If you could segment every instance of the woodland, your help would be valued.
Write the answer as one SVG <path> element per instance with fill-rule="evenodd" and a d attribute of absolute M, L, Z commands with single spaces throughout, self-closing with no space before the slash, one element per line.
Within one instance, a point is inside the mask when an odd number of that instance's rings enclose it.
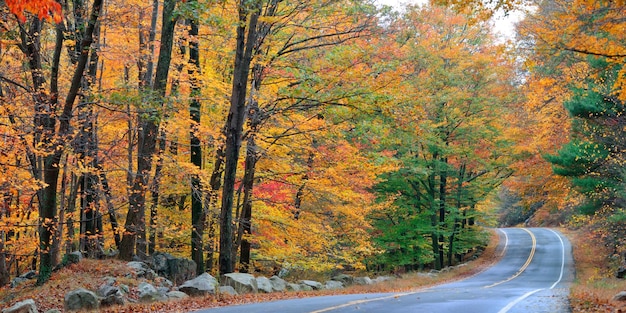
<path fill-rule="evenodd" d="M 609 249 L 607 259 L 626 254 L 625 130 L 626 73 L 625 2 L 598 0 L 518 0 L 480 1 L 437 0 L 396 11 L 367 0 L 123 0 L 5 0 L 0 6 L 0 286 L 29 269 L 38 270 L 37 284 L 44 284 L 70 251 L 80 251 L 89 258 L 145 259 L 157 251 L 195 260 L 197 272 L 219 274 L 287 269 L 317 272 L 346 271 L 388 272 L 439 269 L 465 261 L 484 247 L 490 236 L 485 228 L 500 225 L 553 225 L 585 227 Z M 493 32 L 492 15 L 524 9 L 525 17 L 517 26 L 516 38 L 504 39 Z"/>

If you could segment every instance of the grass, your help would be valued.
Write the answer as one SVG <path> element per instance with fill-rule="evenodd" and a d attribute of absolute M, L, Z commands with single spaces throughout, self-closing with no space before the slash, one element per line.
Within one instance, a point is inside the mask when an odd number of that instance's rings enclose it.
<path fill-rule="evenodd" d="M 499 259 L 495 249 L 498 243 L 497 236 L 494 232 L 490 243 L 477 259 L 434 275 L 426 275 L 418 273 L 408 273 L 397 279 L 366 286 L 353 286 L 339 290 L 333 290 L 301 292 L 277 292 L 269 294 L 248 294 L 235 296 L 221 295 L 214 295 L 203 297 L 196 297 L 173 301 L 144 304 L 138 303 L 130 303 L 124 306 L 115 306 L 101 309 L 100 312 L 187 312 L 197 309 L 220 306 L 292 298 L 312 297 L 318 295 L 414 291 L 431 286 L 472 276 L 482 271 Z M 112 260 L 93 260 L 85 259 L 77 264 L 73 264 L 54 273 L 49 282 L 40 287 L 35 286 L 34 280 L 26 282 L 15 288 L 4 287 L 0 289 L 0 308 L 8 307 L 17 302 L 27 299 L 32 299 L 36 302 L 38 310 L 42 312 L 51 309 L 63 309 L 63 301 L 65 293 L 78 288 L 83 288 L 94 291 L 103 283 L 105 277 L 116 277 L 118 284 L 125 284 L 132 288 L 137 286 L 143 280 L 128 276 L 128 271 L 124 261 Z M 136 299 L 136 295 L 132 294 L 128 296 Z"/>
<path fill-rule="evenodd" d="M 619 312 L 626 311 L 626 303 L 612 300 L 613 296 L 626 288 L 625 280 L 615 278 L 614 271 L 615 266 L 610 261 L 607 257 L 610 253 L 607 248 L 603 246 L 601 238 L 594 238 L 590 231 L 582 229 L 575 231 L 563 231 L 571 241 L 573 248 L 573 254 L 575 263 L 576 277 L 570 293 L 570 301 L 573 313 L 594 312 Z"/>

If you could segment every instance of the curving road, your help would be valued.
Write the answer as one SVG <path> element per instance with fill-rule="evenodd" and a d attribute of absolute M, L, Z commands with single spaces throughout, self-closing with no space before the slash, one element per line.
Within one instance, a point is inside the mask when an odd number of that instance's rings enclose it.
<path fill-rule="evenodd" d="M 539 313 L 543 312 L 550 313 L 570 312 L 567 298 L 569 291 L 569 284 L 573 279 L 573 265 L 570 242 L 558 232 L 548 228 L 499 228 L 500 244 L 498 248 L 504 255 L 498 263 L 479 274 L 463 280 L 413 292 L 346 295 L 313 297 L 201 310 L 195 313 L 232 313 L 236 312 L 255 313 L 267 312 L 284 313 L 317 313 L 330 312 L 335 313 L 358 312 L 426 312 L 499 313 Z"/>

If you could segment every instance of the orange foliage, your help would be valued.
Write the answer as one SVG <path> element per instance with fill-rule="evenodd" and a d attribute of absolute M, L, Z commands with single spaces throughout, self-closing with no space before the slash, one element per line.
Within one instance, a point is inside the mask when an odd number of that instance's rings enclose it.
<path fill-rule="evenodd" d="M 30 12 L 42 19 L 50 19 L 57 23 L 62 22 L 62 9 L 60 3 L 54 0 L 4 0 L 12 14 L 15 14 L 24 23 L 26 19 L 24 12 Z"/>

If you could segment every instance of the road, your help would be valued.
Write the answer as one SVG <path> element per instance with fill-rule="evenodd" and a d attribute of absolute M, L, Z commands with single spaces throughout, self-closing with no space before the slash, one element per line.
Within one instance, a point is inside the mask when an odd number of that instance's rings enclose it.
<path fill-rule="evenodd" d="M 269 312 L 276 313 L 317 313 L 330 312 L 334 313 L 363 312 L 373 313 L 384 312 L 414 312 L 425 313 L 429 312 L 496 313 L 551 313 L 570 312 L 567 298 L 570 283 L 573 279 L 573 265 L 570 242 L 557 231 L 545 228 L 506 228 L 498 230 L 500 238 L 499 251 L 504 254 L 498 263 L 478 274 L 463 280 L 413 292 L 366 294 L 327 296 L 269 302 L 202 310 L 195 313 L 232 313 L 236 312 L 255 313 Z"/>

